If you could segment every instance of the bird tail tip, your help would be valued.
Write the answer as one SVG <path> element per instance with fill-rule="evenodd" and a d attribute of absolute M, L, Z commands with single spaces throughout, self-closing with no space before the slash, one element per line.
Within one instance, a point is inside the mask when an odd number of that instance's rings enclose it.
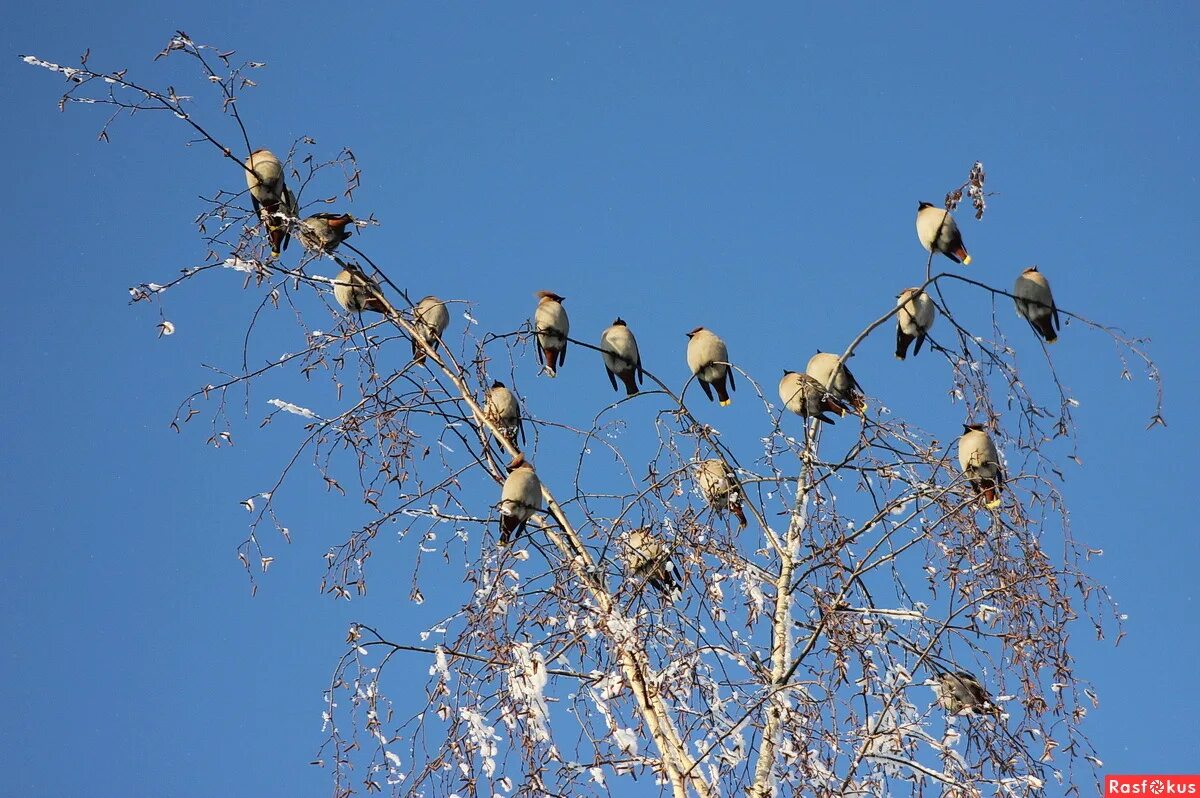
<path fill-rule="evenodd" d="M 719 404 L 721 407 L 725 407 L 730 405 L 731 403 L 731 399 L 722 399 L 724 400 L 720 400 Z"/>
<path fill-rule="evenodd" d="M 970 265 L 972 258 L 969 254 L 963 254 L 962 261 L 963 265 Z"/>

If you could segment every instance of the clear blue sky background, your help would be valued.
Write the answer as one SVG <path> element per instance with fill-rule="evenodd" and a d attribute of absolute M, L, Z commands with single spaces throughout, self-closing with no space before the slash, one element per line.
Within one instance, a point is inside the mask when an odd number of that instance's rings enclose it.
<path fill-rule="evenodd" d="M 70 64 L 89 46 L 94 64 L 191 89 L 177 63 L 150 63 L 175 28 L 268 64 L 242 108 L 256 142 L 279 150 L 305 132 L 331 153 L 350 145 L 366 173 L 352 210 L 384 222 L 360 238 L 417 292 L 480 299 L 483 325 L 509 331 L 529 314 L 531 290 L 547 286 L 568 296 L 575 331 L 591 338 L 619 311 L 637 330 L 648 366 L 683 384 L 682 332 L 699 323 L 719 329 L 739 363 L 773 387 L 779 368 L 841 345 L 915 279 L 924 260 L 911 229 L 917 199 L 937 200 L 981 158 L 996 195 L 984 223 L 963 222 L 974 275 L 1006 288 L 1023 266 L 1037 262 L 1050 275 L 1060 305 L 1148 337 L 1166 376 L 1168 430 L 1143 431 L 1154 402 L 1146 380 L 1125 383 L 1108 340 L 1070 324 L 1053 356 L 1078 400 L 1083 467 L 1069 467 L 1066 486 L 1075 534 L 1106 553 L 1091 566 L 1129 614 L 1128 635 L 1117 649 L 1077 628 L 1079 670 L 1096 682 L 1102 703 L 1086 725 L 1110 772 L 1194 772 L 1200 762 L 1196 577 L 1200 564 L 1195 508 L 1198 189 L 1195 164 L 1200 126 L 1200 12 L 1195 4 L 1010 4 L 981 12 L 947 6 L 765 6 L 744 14 L 718 5 L 467 6 L 211 3 L 180 6 L 48 2 L 9 9 L 0 38 L 8 190 L 3 195 L 11 302 L 1 362 L 0 524 L 4 530 L 2 696 L 0 795 L 325 795 L 327 774 L 306 764 L 320 743 L 320 695 L 350 619 L 375 622 L 401 640 L 440 614 L 436 591 L 419 613 L 405 602 L 406 580 L 381 577 L 413 544 L 380 541 L 371 595 L 346 605 L 318 594 L 324 548 L 366 517 L 355 500 L 327 496 L 314 478 L 286 499 L 296 533 L 253 600 L 233 550 L 246 533 L 241 498 L 268 487 L 299 427 L 284 420 L 258 431 L 269 393 L 260 393 L 231 450 L 206 448 L 198 428 L 180 436 L 166 428 L 176 402 L 211 378 L 199 364 L 238 365 L 242 327 L 257 300 L 230 272 L 166 299 L 178 335 L 156 341 L 157 307 L 128 307 L 126 288 L 204 259 L 191 225 L 201 193 L 242 181 L 205 147 L 183 148 L 186 131 L 163 115 L 120 122 L 109 145 L 96 142 L 100 109 L 55 110 L 60 80 L 18 62 L 18 52 Z M 962 410 L 947 401 L 945 364 L 928 356 L 896 364 L 890 331 L 873 338 L 854 362 L 861 381 L 890 408 L 954 435 Z M 1043 397 L 1048 387 L 1035 343 L 1004 302 L 999 313 Z M 577 351 L 560 381 L 609 400 L 601 367 Z M 758 420 L 744 391 L 731 411 L 702 410 L 732 433 Z M 951 288 L 971 322 L 988 323 L 987 302 Z M 529 368 L 524 385 L 543 407 L 555 397 Z M 282 334 L 260 356 L 299 346 Z M 413 676 L 423 681 L 428 661 L 412 659 Z M 620 299 L 626 280 L 636 286 L 637 300 Z"/>

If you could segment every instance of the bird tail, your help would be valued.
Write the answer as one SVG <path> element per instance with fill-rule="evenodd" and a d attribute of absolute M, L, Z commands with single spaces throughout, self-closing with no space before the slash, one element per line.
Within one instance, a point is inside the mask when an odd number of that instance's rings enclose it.
<path fill-rule="evenodd" d="M 559 350 L 551 347 L 543 347 L 546 373 L 552 378 L 556 376 L 556 368 L 558 361 Z"/>
<path fill-rule="evenodd" d="M 987 509 L 994 509 L 1000 506 L 1001 501 L 999 484 L 991 480 L 980 480 L 975 487 L 982 498 Z"/>
<path fill-rule="evenodd" d="M 711 384 L 716 392 L 720 406 L 724 407 L 729 405 L 731 401 L 726 384 L 726 375 L 722 375 L 718 380 Z"/>
<path fill-rule="evenodd" d="M 1057 332 L 1054 328 L 1050 315 L 1048 315 L 1035 322 L 1031 322 L 1038 333 L 1048 344 L 1052 344 L 1056 342 L 1058 338 Z"/>
<path fill-rule="evenodd" d="M 515 516 L 511 515 L 501 515 L 500 520 L 500 536 L 499 541 L 500 545 L 505 546 L 509 544 L 514 532 L 519 535 L 523 526 L 523 522 Z"/>
<path fill-rule="evenodd" d="M 908 347 L 913 340 L 913 336 L 907 335 L 897 326 L 896 349 L 895 354 L 896 358 L 902 361 L 906 359 Z"/>
<path fill-rule="evenodd" d="M 747 519 L 741 505 L 740 501 L 734 501 L 730 503 L 729 509 L 739 521 L 739 527 L 743 528 L 747 526 Z"/>
<path fill-rule="evenodd" d="M 387 315 L 387 308 L 383 301 L 374 296 L 367 296 L 362 305 L 362 309 L 370 311 L 376 312 Z"/>
<path fill-rule="evenodd" d="M 966 248 L 960 245 L 954 253 L 956 257 L 960 260 L 963 265 L 970 265 L 972 259 Z"/>
<path fill-rule="evenodd" d="M 639 391 L 636 382 L 635 370 L 631 369 L 628 371 L 622 372 L 619 376 L 624 384 L 627 392 L 627 396 L 635 396 Z"/>
<path fill-rule="evenodd" d="M 823 399 L 821 407 L 822 411 L 828 411 L 836 414 L 841 417 L 845 416 L 847 412 L 846 408 L 836 400 L 830 396 L 826 395 Z"/>

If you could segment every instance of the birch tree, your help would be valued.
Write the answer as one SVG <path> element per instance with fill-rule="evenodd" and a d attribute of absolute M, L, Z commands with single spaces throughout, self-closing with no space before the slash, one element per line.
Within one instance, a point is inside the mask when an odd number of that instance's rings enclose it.
<path fill-rule="evenodd" d="M 98 135 L 107 142 L 118 120 L 158 111 L 178 119 L 182 141 L 210 149 L 214 176 L 195 221 L 203 262 L 130 288 L 132 302 L 162 305 L 161 335 L 174 332 L 165 303 L 199 279 L 261 299 L 250 330 L 226 331 L 251 342 L 255 324 L 293 328 L 304 346 L 259 368 L 235 367 L 182 400 L 170 426 L 211 446 L 231 445 L 241 425 L 283 424 L 295 440 L 276 473 L 241 498 L 252 520 L 237 555 L 256 590 L 290 535 L 277 498 L 313 469 L 335 500 L 352 497 L 371 508 L 370 522 L 328 542 L 322 587 L 332 598 L 360 600 L 372 579 L 409 580 L 411 602 L 424 603 L 428 581 L 461 574 L 464 599 L 439 608 L 441 621 L 413 640 L 389 633 L 390 612 L 364 601 L 344 640 L 330 640 L 330 678 L 314 764 L 328 770 L 334 795 L 597 795 L 629 793 L 714 796 L 937 794 L 951 796 L 1072 794 L 1092 789 L 1098 760 L 1086 734 L 1085 716 L 1097 700 L 1073 656 L 1072 633 L 1090 625 L 1100 636 L 1119 637 L 1122 622 L 1107 591 L 1086 570 L 1093 551 L 1072 535 L 1053 443 L 1075 441 L 1074 399 L 1055 376 L 1056 396 L 1033 396 L 1017 365 L 1055 372 L 1045 347 L 1011 312 L 1011 286 L 946 268 L 939 255 L 915 257 L 855 336 L 835 352 L 839 369 L 863 346 L 892 346 L 899 290 L 918 286 L 935 302 L 937 319 L 921 354 L 944 363 L 946 425 L 926 430 L 888 412 L 866 388 L 871 408 L 832 419 L 855 433 L 832 440 L 824 422 L 791 414 L 776 399 L 775 376 L 746 373 L 730 358 L 738 405 L 757 416 L 758 436 L 734 441 L 696 411 L 706 400 L 677 360 L 646 363 L 640 392 L 605 404 L 580 391 L 581 422 L 523 402 L 521 386 L 539 377 L 529 314 L 507 329 L 481 330 L 481 298 L 467 286 L 446 301 L 453 323 L 441 340 L 419 334 L 413 308 L 425 289 L 402 279 L 368 246 L 375 215 L 353 203 L 362 175 L 351 147 L 333 151 L 305 137 L 284 148 L 252 116 L 253 88 L 264 66 L 175 33 L 158 58 L 185 59 L 197 70 L 190 97 L 129 71 L 96 69 L 86 54 L 72 67 L 25 55 L 23 59 L 66 80 L 59 106 L 96 105 L 109 114 Z M 517 457 L 575 463 L 573 469 L 538 470 L 543 496 L 524 535 L 500 546 L 497 507 L 508 464 Z M 1125 377 L 1144 374 L 1151 384 L 1150 424 L 1162 423 L 1161 381 L 1143 341 L 1061 306 L 1071 339 L 1110 339 Z M 983 425 L 997 444 L 1006 474 L 998 508 L 986 507 L 958 465 L 955 446 L 963 422 Z M 245 188 L 249 153 L 273 145 L 298 204 L 271 215 L 258 213 Z M 356 235 L 330 251 L 301 240 L 303 218 L 324 210 L 351 213 Z M 944 208 L 981 221 L 989 198 L 983 164 L 975 163 L 961 185 L 949 179 Z M 601 368 L 597 331 L 572 331 L 560 389 L 571 393 L 575 369 L 595 379 Z M 522 432 L 485 411 L 486 392 L 500 380 L 522 401 Z M 971 301 L 994 308 L 990 328 L 968 329 L 943 289 L 967 285 Z M 375 312 L 346 313 L 333 299 L 342 270 L 357 274 Z M 303 397 L 263 397 L 250 389 L 285 370 L 310 381 Z M 402 546 L 411 568 L 402 574 L 372 571 L 371 555 L 382 546 Z M 729 479 L 722 505 L 701 489 L 700 463 L 721 462 Z M 983 695 L 938 701 L 940 685 L 956 673 L 972 675 Z M 637 567 L 627 567 L 633 531 L 662 544 Z M 274 258 L 266 230 L 274 224 L 292 233 L 292 247 Z M 653 421 L 635 429 L 625 420 L 633 402 L 654 408 Z M 677 575 L 679 594 L 662 589 L 661 568 Z"/>

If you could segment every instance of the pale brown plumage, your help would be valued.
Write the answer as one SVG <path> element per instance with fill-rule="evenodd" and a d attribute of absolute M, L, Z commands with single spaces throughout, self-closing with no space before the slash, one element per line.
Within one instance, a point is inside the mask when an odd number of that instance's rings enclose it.
<path fill-rule="evenodd" d="M 825 423 L 834 424 L 835 420 L 824 413 L 828 411 L 843 416 L 848 412 L 846 407 L 816 379 L 809 375 L 784 369 L 779 385 L 779 396 L 786 409 L 805 418 L 816 418 Z"/>
<path fill-rule="evenodd" d="M 266 226 L 273 257 L 278 257 L 281 251 L 285 250 L 290 239 L 290 219 L 295 217 L 298 209 L 295 197 L 285 183 L 283 165 L 273 153 L 265 148 L 253 151 L 245 163 L 247 184 L 256 214 Z"/>
<path fill-rule="evenodd" d="M 565 352 L 567 347 L 569 330 L 569 319 L 562 303 L 566 298 L 553 292 L 544 290 L 534 293 L 539 300 L 535 312 L 533 322 L 537 340 L 537 351 L 540 361 L 544 363 L 547 376 L 555 377 L 558 369 L 565 361 Z"/>
<path fill-rule="evenodd" d="M 896 357 L 901 360 L 906 360 L 909 345 L 915 340 L 916 344 L 913 350 L 913 356 L 918 354 L 934 322 L 936 311 L 932 298 L 918 287 L 904 289 L 897 297 L 897 334 Z"/>
<path fill-rule="evenodd" d="M 728 509 L 738 520 L 740 528 L 747 526 L 747 519 L 742 509 L 740 488 L 732 471 L 719 459 L 709 459 L 699 463 L 697 469 L 697 483 L 702 495 L 710 506 L 717 511 Z"/>
<path fill-rule="evenodd" d="M 449 323 L 449 312 L 444 302 L 437 297 L 432 295 L 422 298 L 415 307 L 413 313 L 414 318 L 413 325 L 421 340 L 414 338 L 412 342 L 413 363 L 422 364 L 426 358 L 426 352 L 420 341 L 436 352 L 442 337 Z"/>
<path fill-rule="evenodd" d="M 708 329 L 700 326 L 687 333 L 689 340 L 686 356 L 689 368 L 695 376 L 707 398 L 712 401 L 714 389 L 721 407 L 730 405 L 729 390 L 736 390 L 732 369 L 728 366 L 729 360 L 728 350 L 724 341 Z M 725 386 L 728 379 L 728 390 Z"/>
<path fill-rule="evenodd" d="M 855 409 L 861 414 L 865 414 L 868 408 L 865 393 L 845 362 L 838 368 L 838 356 L 830 353 L 818 352 L 811 357 L 806 367 L 806 373 L 820 384 L 828 388 L 830 394 L 839 402 Z M 835 377 L 835 367 L 837 372 Z"/>
<path fill-rule="evenodd" d="M 514 446 L 518 446 L 518 436 L 522 445 L 525 440 L 520 405 L 515 395 L 501 381 L 495 381 L 487 391 L 483 410 L 485 415 L 499 428 L 501 432 Z"/>
<path fill-rule="evenodd" d="M 1048 343 L 1054 343 L 1058 340 L 1059 316 L 1048 281 L 1035 265 L 1023 271 L 1016 280 L 1013 291 L 1017 313 L 1028 321 L 1032 329 Z"/>
<path fill-rule="evenodd" d="M 647 526 L 632 530 L 625 539 L 623 552 L 627 574 L 631 577 L 644 580 L 672 602 L 677 601 L 682 594 L 682 581 L 681 576 L 667 549 L 661 541 L 654 535 L 651 527 Z"/>
<path fill-rule="evenodd" d="M 638 384 L 643 378 L 640 355 L 636 340 L 625 321 L 618 317 L 611 326 L 605 329 L 601 335 L 600 348 L 607 375 L 614 390 L 618 389 L 616 380 L 619 376 L 629 397 L 638 394 Z"/>
<path fill-rule="evenodd" d="M 375 295 L 379 292 L 378 285 L 356 268 L 349 268 L 341 271 L 335 278 L 333 288 L 336 301 L 348 312 L 358 312 L 369 311 L 381 313 L 387 313 L 386 305 Z"/>
<path fill-rule="evenodd" d="M 916 230 L 922 246 L 929 252 L 939 252 L 955 262 L 969 265 L 972 259 L 963 243 L 962 237 L 956 222 L 950 213 L 927 202 L 919 202 L 916 220 Z"/>
<path fill-rule="evenodd" d="M 958 458 L 961 470 L 989 510 L 1001 505 L 1001 492 L 1005 478 L 996 446 L 983 425 L 971 424 L 963 424 L 964 432 L 958 442 Z"/>
<path fill-rule="evenodd" d="M 939 705 L 952 715 L 967 713 L 973 714 L 983 712 L 999 716 L 1002 712 L 973 674 L 963 671 L 939 674 L 935 679 L 935 690 Z"/>
<path fill-rule="evenodd" d="M 529 519 L 541 509 L 543 499 L 540 481 L 531 464 L 525 459 L 523 454 L 518 454 L 507 467 L 509 473 L 503 486 L 499 508 L 500 516 L 500 545 L 507 545 L 515 533 L 518 537 L 524 533 Z"/>
<path fill-rule="evenodd" d="M 303 246 L 310 251 L 327 253 L 331 253 L 344 241 L 352 235 L 353 218 L 347 214 L 318 213 L 307 217 L 298 224 L 297 234 Z"/>

